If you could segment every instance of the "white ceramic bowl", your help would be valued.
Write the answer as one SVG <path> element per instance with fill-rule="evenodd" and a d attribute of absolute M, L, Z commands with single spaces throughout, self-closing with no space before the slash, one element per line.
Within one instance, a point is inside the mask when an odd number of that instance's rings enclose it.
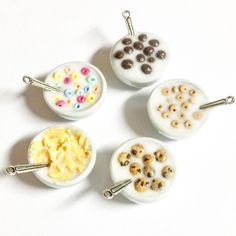
<path fill-rule="evenodd" d="M 80 118 L 91 114 L 97 110 L 100 106 L 104 100 L 107 90 L 107 86 L 106 81 L 101 71 L 96 67 L 88 63 L 82 62 L 68 62 L 57 67 L 51 71 L 45 79 L 45 83 L 49 84 L 49 85 L 61 88 L 63 92 L 59 94 L 59 93 L 52 91 L 44 90 L 43 94 L 45 101 L 50 108 L 58 115 L 66 119 L 72 120 L 76 120 Z"/>
<path fill-rule="evenodd" d="M 34 163 L 33 158 L 30 153 L 30 148 L 32 143 L 35 141 L 41 140 L 42 137 L 46 130 L 50 129 L 51 128 L 55 128 L 59 127 L 70 128 L 76 131 L 80 132 L 86 136 L 88 140 L 90 145 L 90 149 L 92 153 L 92 154 L 85 168 L 82 172 L 72 179 L 68 181 L 61 181 L 55 180 L 49 176 L 48 176 L 47 172 L 48 168 L 43 168 L 33 172 L 36 177 L 43 183 L 48 186 L 55 188 L 60 188 L 72 186 L 77 184 L 82 181 L 89 175 L 93 168 L 95 164 L 96 160 L 96 150 L 94 145 L 90 138 L 84 131 L 77 127 L 76 126 L 66 125 L 62 125 L 52 126 L 47 128 L 43 130 L 33 138 L 29 146 L 28 153 L 28 161 L 31 165 L 32 164 Z"/>
<path fill-rule="evenodd" d="M 208 98 L 201 88 L 188 80 L 178 79 L 173 80 L 168 80 L 162 83 L 158 84 L 151 94 L 148 101 L 147 105 L 147 109 L 148 115 L 153 126 L 157 132 L 171 139 L 177 140 L 186 138 L 194 134 L 205 122 L 209 113 L 205 110 L 199 110 L 199 106 L 204 104 L 208 102 Z M 197 96 L 195 97 L 190 96 L 188 91 L 184 93 L 177 92 L 175 93 L 171 91 L 168 96 L 162 95 L 162 89 L 167 88 L 171 88 L 174 86 L 178 87 L 183 84 L 187 85 L 188 89 L 195 89 L 197 92 Z M 178 111 L 174 113 L 168 110 L 170 104 L 176 104 L 178 108 Z M 203 117 L 197 120 L 193 118 L 193 112 L 200 112 Z M 180 123 L 178 128 L 174 128 L 171 124 L 172 120 L 176 120 Z M 184 124 L 188 120 L 191 122 L 192 126 L 191 128 L 186 128 Z M 189 106 L 188 110 L 183 109 L 182 103 L 187 102 Z M 179 94 L 183 94 L 183 100 L 179 101 L 175 98 Z M 162 115 L 163 112 L 167 112 L 170 117 L 163 119 Z M 162 112 L 158 111 L 157 108 L 159 105 L 163 105 L 164 111 Z M 192 97 L 195 102 L 192 104 L 187 100 Z M 180 114 L 185 113 L 185 117 L 180 119 Z M 166 100 L 169 99 L 169 101 Z"/>
<path fill-rule="evenodd" d="M 133 87 L 140 88 L 146 87 L 151 85 L 158 81 L 161 76 L 162 76 L 165 69 L 169 61 L 170 55 L 169 49 L 167 45 L 163 39 L 153 34 L 147 33 L 136 32 L 135 36 L 127 35 L 118 41 L 112 48 L 110 54 L 110 60 L 111 66 L 114 72 L 119 79 L 123 82 Z M 144 51 L 146 47 L 151 46 L 149 41 L 156 38 L 159 42 L 159 46 L 152 46 L 154 52 L 150 55 L 146 55 Z M 125 69 L 121 66 L 124 60 L 130 60 L 133 62 L 133 66 L 129 69 Z M 152 71 L 149 73 L 145 73 L 141 70 L 145 63 L 151 66 Z M 165 58 L 161 59 L 156 56 L 156 55 L 159 50 L 163 50 L 165 53 Z M 135 49 L 134 42 L 138 42 L 143 45 L 143 49 Z M 139 39 L 139 35 L 145 34 L 148 38 L 144 42 Z M 138 54 L 142 54 L 144 59 L 142 62 L 138 61 L 137 56 Z M 125 45 L 123 39 L 130 39 L 131 43 Z M 121 58 L 117 58 L 116 55 L 117 52 L 123 53 L 123 56 Z M 126 51 L 125 47 L 131 47 L 130 53 L 124 52 Z M 154 62 L 147 61 L 151 58 L 154 59 Z"/>
<path fill-rule="evenodd" d="M 138 138 L 130 139 L 119 146 L 115 151 L 112 156 L 110 164 L 110 172 L 112 180 L 114 184 L 124 180 L 130 179 L 134 181 L 124 189 L 121 193 L 127 198 L 131 201 L 138 203 L 147 203 L 156 201 L 160 199 L 165 196 L 174 181 L 175 177 L 168 179 L 164 179 L 161 175 L 161 171 L 164 166 L 171 165 L 176 171 L 175 162 L 173 156 L 169 150 L 159 141 L 155 139 L 146 137 L 140 137 Z M 153 167 L 155 171 L 155 177 L 163 179 L 165 182 L 165 186 L 162 190 L 158 191 L 154 191 L 149 189 L 147 192 L 138 192 L 135 190 L 134 183 L 137 177 L 133 176 L 129 171 L 129 165 L 134 162 L 136 162 L 144 166 L 142 163 L 142 158 L 139 158 L 132 156 L 130 162 L 128 166 L 121 166 L 118 160 L 118 155 L 122 152 L 130 152 L 131 146 L 138 143 L 144 145 L 145 153 L 143 154 L 149 153 L 153 153 L 159 149 L 164 149 L 167 153 L 168 157 L 166 161 L 162 163 L 160 162 L 154 161 Z M 142 172 L 138 177 L 145 177 Z M 153 179 L 147 178 L 151 181 Z"/>

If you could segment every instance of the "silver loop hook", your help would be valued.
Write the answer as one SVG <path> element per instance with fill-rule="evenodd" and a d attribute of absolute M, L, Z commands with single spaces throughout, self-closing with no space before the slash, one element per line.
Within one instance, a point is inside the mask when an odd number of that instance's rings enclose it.
<path fill-rule="evenodd" d="M 60 89 L 47 84 L 39 80 L 31 78 L 31 77 L 25 75 L 22 79 L 23 81 L 24 82 L 29 85 L 31 85 L 42 88 L 47 90 L 54 91 L 60 93 L 61 93 L 61 90 Z"/>
<path fill-rule="evenodd" d="M 131 179 L 127 179 L 127 180 L 122 181 L 116 184 L 110 188 L 105 189 L 103 192 L 103 196 L 107 199 L 111 199 L 116 195 L 118 194 L 131 183 L 132 183 L 132 180 Z"/>
<path fill-rule="evenodd" d="M 124 12 L 123 10 L 122 16 L 124 17 L 128 31 L 131 36 L 135 35 L 135 33 L 132 22 L 130 15 L 130 11 L 129 10 L 125 10 Z"/>
<path fill-rule="evenodd" d="M 214 107 L 221 105 L 230 105 L 234 103 L 235 102 L 235 98 L 232 96 L 228 96 L 228 97 L 221 99 L 208 103 L 204 104 L 199 107 L 199 109 L 206 109 Z"/>

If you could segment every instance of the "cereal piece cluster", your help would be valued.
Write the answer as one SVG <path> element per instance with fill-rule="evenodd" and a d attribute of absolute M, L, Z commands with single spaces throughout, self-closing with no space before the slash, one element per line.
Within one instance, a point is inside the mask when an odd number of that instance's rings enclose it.
<path fill-rule="evenodd" d="M 148 38 L 147 34 L 141 34 L 137 37 L 137 41 L 132 42 L 132 39 L 128 38 L 124 38 L 122 41 L 123 46 L 123 50 L 119 50 L 114 53 L 114 58 L 118 59 L 118 60 L 122 59 L 121 63 L 121 67 L 126 70 L 131 69 L 134 65 L 135 67 L 135 61 L 139 63 L 140 63 L 140 70 L 145 74 L 151 74 L 153 69 L 151 64 L 154 63 L 159 63 L 155 61 L 158 60 L 164 60 L 166 57 L 166 53 L 165 51 L 160 49 L 159 47 L 160 43 L 157 39 L 152 39 L 154 38 L 148 39 Z M 132 57 L 132 59 L 125 58 L 126 55 L 131 55 L 134 54 L 136 55 Z M 134 53 L 136 50 L 138 54 Z"/>
<path fill-rule="evenodd" d="M 149 190 L 156 191 L 162 190 L 165 185 L 165 180 L 171 179 L 174 175 L 175 171 L 170 165 L 165 165 L 161 170 L 161 177 L 159 178 L 155 177 L 158 175 L 153 167 L 154 162 L 164 163 L 168 158 L 167 152 L 163 149 L 159 149 L 152 153 L 146 153 L 142 144 L 136 144 L 131 147 L 130 152 L 121 152 L 118 156 L 118 161 L 122 167 L 129 166 L 129 171 L 133 176 L 137 177 L 134 182 L 134 187 L 136 191 L 141 192 L 145 192 Z M 142 164 L 141 164 L 134 160 L 138 158 L 142 160 Z"/>
<path fill-rule="evenodd" d="M 195 102 L 196 97 L 198 96 L 198 92 L 197 89 L 190 88 L 188 85 L 182 84 L 178 86 L 166 87 L 162 88 L 161 91 L 162 96 L 166 97 L 167 106 L 163 104 L 157 104 L 156 110 L 160 113 L 162 118 L 165 119 L 170 119 L 170 126 L 174 128 L 180 128 L 181 126 L 187 129 L 191 129 L 193 126 L 194 120 L 199 120 L 203 118 L 203 113 L 199 110 L 197 110 L 189 114 L 189 111 L 191 107 Z M 174 100 L 169 98 L 173 96 L 174 94 Z"/>
<path fill-rule="evenodd" d="M 73 69 L 69 66 L 65 66 L 64 68 L 59 69 L 53 73 L 50 80 L 57 87 L 63 89 L 63 94 L 55 95 L 53 98 L 55 106 L 60 108 L 65 107 L 71 107 L 73 111 L 78 111 L 84 109 L 88 106 L 93 104 L 99 96 L 100 89 L 99 80 L 96 75 L 92 73 L 92 70 L 88 67 L 84 67 L 76 69 L 77 70 Z"/>

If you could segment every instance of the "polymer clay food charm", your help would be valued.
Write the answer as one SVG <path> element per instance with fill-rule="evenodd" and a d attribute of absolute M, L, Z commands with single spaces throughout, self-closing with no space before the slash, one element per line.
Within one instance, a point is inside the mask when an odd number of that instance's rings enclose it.
<path fill-rule="evenodd" d="M 165 68 L 168 63 L 169 57 L 169 51 L 167 46 L 165 42 L 158 36 L 150 33 L 142 32 L 138 32 L 134 30 L 130 16 L 130 12 L 126 10 L 123 14 L 129 33 L 121 39 L 112 47 L 110 55 L 110 61 L 114 72 L 119 79 L 123 82 L 129 85 L 134 87 L 141 88 L 152 85 L 154 83 L 160 78 Z"/>
<path fill-rule="evenodd" d="M 170 80 L 162 83 L 157 86 L 153 91 L 149 99 L 147 106 L 148 114 L 151 121 L 155 129 L 161 134 L 169 138 L 178 140 L 189 137 L 199 129 L 203 124 L 206 120 L 208 113 L 208 109 L 216 106 L 226 104 L 230 104 L 234 103 L 234 97 L 230 96 L 226 98 L 215 101 L 209 103 L 206 94 L 197 86 L 191 82 L 186 80 Z M 164 156 L 158 157 L 155 158 L 164 158 Z"/>
<path fill-rule="evenodd" d="M 90 138 L 82 130 L 77 127 L 68 125 L 61 126 L 56 126 L 47 128 L 34 137 L 29 146 L 28 153 L 28 160 L 29 164 L 23 165 L 9 166 L 6 170 L 7 175 L 13 175 L 28 172 L 33 172 L 40 181 L 49 186 L 55 188 L 60 188 L 74 185 L 80 182 L 88 176 L 92 170 L 94 166 L 96 158 L 96 151 Z"/>
<path fill-rule="evenodd" d="M 87 63 L 81 62 L 70 62 L 59 66 L 49 73 L 46 78 L 44 82 L 39 81 L 26 76 L 23 77 L 23 81 L 28 84 L 33 85 L 44 88 L 43 94 L 46 102 L 49 107 L 58 115 L 66 119 L 72 120 L 76 120 L 80 118 L 88 115 L 95 111 L 99 107 L 103 101 L 106 93 L 107 88 L 106 81 L 103 75 L 99 69 L 92 65 Z"/>
<path fill-rule="evenodd" d="M 127 141 L 116 150 L 112 156 L 110 166 L 111 178 L 115 185 L 103 191 L 103 196 L 107 199 L 112 199 L 115 194 L 121 193 L 130 200 L 137 203 L 141 203 L 152 202 L 158 200 L 165 195 L 174 181 L 176 170 L 174 160 L 172 154 L 164 147 L 162 143 L 155 139 L 143 137 L 132 139 Z M 129 161 L 124 166 L 124 160 L 121 156 L 126 158 L 124 159 Z M 141 153 L 138 156 L 137 153 Z"/>

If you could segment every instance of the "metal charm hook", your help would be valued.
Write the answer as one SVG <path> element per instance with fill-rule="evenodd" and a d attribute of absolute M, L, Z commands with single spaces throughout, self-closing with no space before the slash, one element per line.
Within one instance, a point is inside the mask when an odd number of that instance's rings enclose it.
<path fill-rule="evenodd" d="M 228 96 L 228 97 L 221 99 L 208 103 L 204 104 L 199 107 L 199 109 L 206 109 L 221 105 L 229 105 L 234 103 L 235 102 L 235 98 L 232 96 Z"/>
<path fill-rule="evenodd" d="M 135 35 L 135 33 L 132 22 L 130 15 L 130 11 L 129 10 L 125 10 L 124 12 L 123 10 L 122 16 L 124 17 L 127 27 L 128 31 L 131 36 Z"/>

